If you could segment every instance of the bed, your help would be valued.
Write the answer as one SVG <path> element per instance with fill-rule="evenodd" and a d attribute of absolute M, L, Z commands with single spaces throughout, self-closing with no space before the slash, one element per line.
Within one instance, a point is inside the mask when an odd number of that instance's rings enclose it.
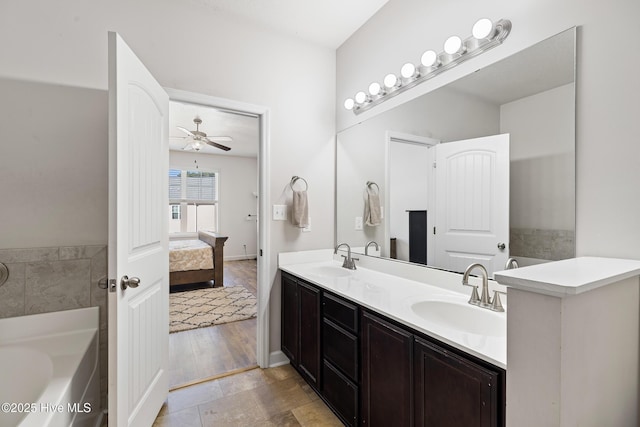
<path fill-rule="evenodd" d="M 198 234 L 198 239 L 170 241 L 169 247 L 170 257 L 170 286 L 206 282 L 213 280 L 213 287 L 219 287 L 223 286 L 223 275 L 224 271 L 223 262 L 223 250 L 224 244 L 228 237 L 219 235 L 218 233 L 200 231 Z"/>

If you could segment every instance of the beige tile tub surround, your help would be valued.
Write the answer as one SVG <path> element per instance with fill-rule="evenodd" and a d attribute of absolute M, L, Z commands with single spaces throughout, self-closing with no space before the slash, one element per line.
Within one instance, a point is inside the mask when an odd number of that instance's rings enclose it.
<path fill-rule="evenodd" d="M 107 245 L 80 245 L 42 248 L 0 249 L 0 261 L 8 266 L 10 274 L 7 282 L 0 287 L 0 318 L 15 317 L 25 315 L 96 306 L 100 307 L 100 370 L 102 405 L 106 406 L 107 374 L 107 326 L 106 291 L 97 287 L 98 280 L 107 275 Z"/>

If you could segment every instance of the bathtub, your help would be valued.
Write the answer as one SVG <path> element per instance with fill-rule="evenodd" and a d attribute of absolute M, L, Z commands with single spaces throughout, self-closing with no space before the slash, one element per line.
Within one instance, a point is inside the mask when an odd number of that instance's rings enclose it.
<path fill-rule="evenodd" d="M 0 320 L 0 426 L 40 427 L 49 426 L 98 426 L 101 420 L 99 367 L 98 362 L 99 346 L 98 342 L 99 316 L 97 307 L 9 318 Z"/>

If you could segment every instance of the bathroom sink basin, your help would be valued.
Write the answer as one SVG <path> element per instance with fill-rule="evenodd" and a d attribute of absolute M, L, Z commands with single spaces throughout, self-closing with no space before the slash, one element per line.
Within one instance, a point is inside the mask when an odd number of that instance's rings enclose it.
<path fill-rule="evenodd" d="M 504 313 L 498 313 L 482 308 L 463 303 L 459 303 L 433 300 L 435 301 L 423 301 L 415 303 L 411 306 L 412 311 L 418 316 L 428 321 L 441 324 L 444 326 L 464 332 L 480 335 L 502 337 L 506 335 L 506 317 Z"/>
<path fill-rule="evenodd" d="M 352 274 L 352 270 L 336 266 L 317 266 L 309 269 L 309 273 L 317 276 L 331 278 L 336 278 L 349 276 Z"/>

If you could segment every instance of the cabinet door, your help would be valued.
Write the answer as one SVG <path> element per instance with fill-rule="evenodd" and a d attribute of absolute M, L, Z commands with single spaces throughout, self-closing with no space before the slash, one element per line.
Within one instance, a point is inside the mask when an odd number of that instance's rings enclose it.
<path fill-rule="evenodd" d="M 321 325 L 320 310 L 320 290 L 299 280 L 298 285 L 299 311 L 300 321 L 299 329 L 300 341 L 298 365 L 301 371 L 305 374 L 312 385 L 319 389 L 320 367 L 321 360 L 320 353 L 320 329 Z"/>
<path fill-rule="evenodd" d="M 323 395 L 330 407 L 347 426 L 356 426 L 358 423 L 358 389 L 357 385 L 344 375 L 327 360 L 324 360 L 323 381 Z"/>
<path fill-rule="evenodd" d="M 299 322 L 298 313 L 298 301 L 297 282 L 293 277 L 283 274 L 281 283 L 282 291 L 281 326 L 281 348 L 283 352 L 289 359 L 292 366 L 297 367 L 298 361 Z"/>
<path fill-rule="evenodd" d="M 362 327 L 361 339 L 362 347 L 361 355 L 362 359 L 361 405 L 362 413 L 362 424 L 366 426 L 412 426 L 412 386 L 411 382 L 412 368 L 412 350 L 413 338 L 412 334 L 363 310 L 361 323 Z"/>
<path fill-rule="evenodd" d="M 457 426 L 472 427 L 486 427 L 499 425 L 497 394 L 499 375 L 462 357 L 452 353 L 432 343 L 417 339 L 414 347 L 415 379 L 415 402 L 414 406 L 416 426 L 443 427 Z"/>

